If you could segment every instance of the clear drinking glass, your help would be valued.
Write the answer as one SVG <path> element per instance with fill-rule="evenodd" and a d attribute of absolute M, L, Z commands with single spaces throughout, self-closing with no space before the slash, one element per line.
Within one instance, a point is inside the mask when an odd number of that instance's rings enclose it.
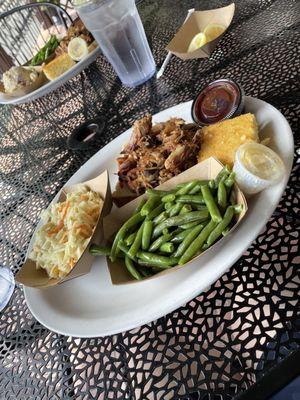
<path fill-rule="evenodd" d="M 8 303 L 10 299 L 14 289 L 15 285 L 14 276 L 10 269 L 6 267 L 5 267 L 0 264 L 0 312 L 3 310 Z"/>
<path fill-rule="evenodd" d="M 86 27 L 91 32 L 98 43 L 102 51 L 112 65 L 124 85 L 130 87 L 134 87 L 143 83 L 153 76 L 156 71 L 156 67 L 145 33 L 142 23 L 135 4 L 135 0 L 73 0 L 73 4 Z"/>

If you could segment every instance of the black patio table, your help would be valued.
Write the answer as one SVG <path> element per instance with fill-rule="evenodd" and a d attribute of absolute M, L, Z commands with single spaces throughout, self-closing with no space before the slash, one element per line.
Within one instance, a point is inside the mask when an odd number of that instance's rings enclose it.
<path fill-rule="evenodd" d="M 17 285 L 10 303 L 0 316 L 0 399 L 228 399 L 235 398 L 264 399 L 299 372 L 299 242 L 299 183 L 297 174 L 300 158 L 296 151 L 292 175 L 280 203 L 261 234 L 231 269 L 203 293 L 174 312 L 158 320 L 128 332 L 104 338 L 82 339 L 67 337 L 51 332 L 34 319 L 25 303 L 22 287 Z M 298 146 L 300 107 L 299 75 L 300 59 L 300 2 L 296 0 L 236 0 L 236 11 L 232 25 L 209 59 L 186 61 L 173 57 L 162 78 L 158 82 L 155 78 L 134 90 L 122 86 L 105 58 L 101 56 L 89 67 L 62 87 L 40 99 L 24 105 L 0 107 L 0 185 L 1 191 L 0 262 L 17 272 L 24 261 L 26 249 L 41 211 L 74 172 L 96 152 L 147 112 L 154 113 L 192 98 L 204 84 L 221 77 L 233 78 L 242 85 L 247 95 L 265 100 L 280 110 L 290 123 Z M 138 6 L 157 65 L 161 65 L 166 54 L 164 48 L 181 24 L 190 8 L 201 10 L 228 5 L 229 1 L 144 0 Z M 75 151 L 68 148 L 67 139 L 74 128 L 86 120 L 95 117 L 103 118 L 106 125 L 104 133 L 90 148 Z"/>

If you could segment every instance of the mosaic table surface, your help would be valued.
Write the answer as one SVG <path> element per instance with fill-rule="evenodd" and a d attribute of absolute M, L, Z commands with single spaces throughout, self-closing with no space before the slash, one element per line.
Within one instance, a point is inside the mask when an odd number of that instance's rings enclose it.
<path fill-rule="evenodd" d="M 209 59 L 186 61 L 173 57 L 163 77 L 158 81 L 154 78 L 144 85 L 133 90 L 122 87 L 105 58 L 101 56 L 89 67 L 58 90 L 34 102 L 18 106 L 0 106 L 0 262 L 16 272 L 23 263 L 27 246 L 41 211 L 74 172 L 98 150 L 121 133 L 146 112 L 154 113 L 192 98 L 205 83 L 223 77 L 233 78 L 243 86 L 246 94 L 265 100 L 279 109 L 289 121 L 295 136 L 296 151 L 293 170 L 286 190 L 277 208 L 265 228 L 247 251 L 228 272 L 203 293 L 174 312 L 152 323 L 131 331 L 105 338 L 81 339 L 61 336 L 46 329 L 34 319 L 26 305 L 21 287 L 17 286 L 11 301 L 0 317 L 0 399 L 214 399 L 230 399 L 248 389 L 273 367 L 299 348 L 299 250 L 299 136 L 300 97 L 299 84 L 300 44 L 300 2 L 291 0 L 237 0 L 235 16 L 231 27 Z M 157 65 L 161 65 L 166 54 L 164 47 L 180 26 L 189 8 L 206 9 L 227 5 L 228 1 L 145 0 L 138 6 Z M 73 151 L 67 148 L 67 139 L 73 129 L 84 120 L 98 116 L 104 118 L 106 125 L 105 133 L 92 147 L 81 151 Z"/>

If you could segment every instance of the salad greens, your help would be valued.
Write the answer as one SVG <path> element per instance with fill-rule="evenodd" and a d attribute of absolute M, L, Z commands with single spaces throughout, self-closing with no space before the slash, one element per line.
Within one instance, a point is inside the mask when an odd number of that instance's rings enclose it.
<path fill-rule="evenodd" d="M 46 61 L 49 56 L 54 53 L 54 52 L 59 45 L 59 41 L 55 35 L 51 35 L 50 39 L 48 41 L 39 51 L 32 59 L 30 63 L 31 66 L 36 66 L 41 64 Z"/>

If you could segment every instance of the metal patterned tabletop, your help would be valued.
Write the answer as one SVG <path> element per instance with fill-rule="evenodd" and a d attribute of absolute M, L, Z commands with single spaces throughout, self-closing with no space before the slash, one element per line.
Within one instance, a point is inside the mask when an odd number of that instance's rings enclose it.
<path fill-rule="evenodd" d="M 105 338 L 83 339 L 62 336 L 48 330 L 33 318 L 25 303 L 22 287 L 17 285 L 11 301 L 0 317 L 0 399 L 230 399 L 252 388 L 276 367 L 284 364 L 299 348 L 299 282 L 299 182 L 296 177 L 300 159 L 298 151 L 295 155 L 293 171 L 286 190 L 277 209 L 257 239 L 229 271 L 203 293 L 174 312 L 152 323 L 131 331 Z M 236 0 L 236 12 L 231 27 L 209 59 L 186 61 L 173 57 L 160 81 L 154 79 L 135 89 L 123 88 L 105 58 L 101 56 L 89 67 L 55 92 L 31 103 L 18 106 L 0 106 L 0 185 L 1 191 L 0 262 L 16 272 L 24 261 L 26 249 L 41 211 L 74 172 L 98 150 L 129 127 L 136 119 L 148 112 L 154 113 L 192 98 L 203 84 L 221 77 L 233 78 L 241 84 L 247 94 L 267 101 L 280 110 L 290 123 L 298 146 L 300 107 L 299 77 L 300 57 L 300 3 L 296 0 Z M 138 6 L 157 65 L 161 64 L 166 54 L 164 47 L 180 26 L 189 8 L 205 9 L 228 5 L 228 1 L 144 0 Z M 74 127 L 86 120 L 101 115 L 106 123 L 105 132 L 92 148 L 75 152 L 67 148 L 67 139 Z"/>

